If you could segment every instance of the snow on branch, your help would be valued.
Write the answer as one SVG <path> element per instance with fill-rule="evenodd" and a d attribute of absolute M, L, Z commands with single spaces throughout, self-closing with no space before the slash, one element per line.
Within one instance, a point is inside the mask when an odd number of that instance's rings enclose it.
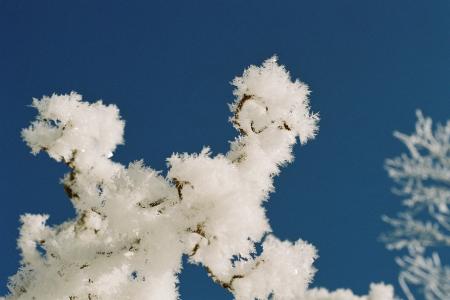
<path fill-rule="evenodd" d="M 369 294 L 366 296 L 360 296 L 354 295 L 352 291 L 348 289 L 339 289 L 335 291 L 331 292 L 323 288 L 316 288 L 308 290 L 303 298 L 299 298 L 302 300 L 380 300 L 385 299 L 387 300 L 394 299 L 394 291 L 392 286 L 379 283 L 381 284 L 371 284 L 370 287 Z"/>
<path fill-rule="evenodd" d="M 111 161 L 115 147 L 123 143 L 124 123 L 116 106 L 104 104 L 100 101 L 91 104 L 84 102 L 79 94 L 56 95 L 33 101 L 33 106 L 39 111 L 36 120 L 21 133 L 34 154 L 44 151 L 57 161 L 63 161 L 72 169 L 63 179 L 64 189 L 76 210 L 76 218 L 56 226 L 46 226 L 47 215 L 24 215 L 18 244 L 22 254 L 21 268 L 10 279 L 8 300 L 19 299 L 178 299 L 178 281 L 183 255 L 187 256 L 190 262 L 203 266 L 212 279 L 233 294 L 236 299 L 344 299 L 342 295 L 351 295 L 348 291 L 328 292 L 324 290 L 306 290 L 315 272 L 313 265 L 318 253 L 312 245 L 302 240 L 294 242 L 281 241 L 273 235 L 262 204 L 273 190 L 273 177 L 280 172 L 280 167 L 293 160 L 292 148 L 298 137 L 303 144 L 316 135 L 318 116 L 309 110 L 308 88 L 298 80 L 291 81 L 289 74 L 273 57 L 259 67 L 250 66 L 241 77 L 234 78 L 236 100 L 230 107 L 233 114 L 230 120 L 239 132 L 228 153 L 213 156 L 208 147 L 196 154 L 174 154 L 167 160 L 169 169 L 166 177 L 137 161 L 125 166 Z M 388 300 L 394 298 L 391 286 L 372 286 L 368 299 L 356 297 L 350 299 Z M 258 255 L 256 249 L 259 243 L 264 250 Z"/>
<path fill-rule="evenodd" d="M 422 290 L 426 300 L 433 300 L 448 299 L 450 292 L 450 267 L 441 264 L 438 252 L 445 251 L 450 245 L 450 120 L 444 125 L 438 124 L 434 129 L 431 118 L 423 116 L 421 112 L 417 110 L 416 132 L 410 135 L 394 132 L 395 136 L 407 146 L 408 153 L 395 158 L 386 160 L 386 168 L 390 177 L 398 184 L 393 191 L 404 198 L 403 204 L 407 209 L 394 218 L 384 216 L 383 219 L 392 226 L 392 231 L 381 237 L 389 250 L 406 250 L 404 256 L 396 259 L 398 264 L 401 268 L 399 279 L 400 284 L 406 296 L 409 300 L 415 299 L 414 294 L 415 289 Z M 417 287 L 412 291 L 410 286 Z"/>

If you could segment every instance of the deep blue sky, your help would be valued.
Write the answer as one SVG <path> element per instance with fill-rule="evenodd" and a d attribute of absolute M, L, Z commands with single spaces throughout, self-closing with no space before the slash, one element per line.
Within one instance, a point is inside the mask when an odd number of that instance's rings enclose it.
<path fill-rule="evenodd" d="M 276 192 L 266 206 L 274 232 L 281 239 L 306 239 L 318 247 L 320 256 L 316 264 L 318 271 L 313 285 L 331 288 L 348 287 L 359 293 L 365 292 L 372 281 L 383 281 L 395 284 L 399 292 L 394 254 L 387 251 L 377 240 L 379 233 L 387 229 L 380 219 L 381 214 L 394 214 L 400 207 L 398 198 L 389 192 L 392 185 L 383 168 L 384 159 L 398 154 L 405 149 L 391 136 L 394 129 L 409 132 L 413 130 L 416 107 L 440 122 L 450 118 L 450 2 L 446 0 L 420 1 L 344 1 L 75 1 L 38 1 L 0 0 L 0 161 L 0 189 L 2 193 L 0 205 L 0 295 L 5 293 L 7 277 L 16 271 L 19 259 L 16 243 L 19 216 L 24 213 L 49 213 L 54 225 L 74 215 L 59 180 L 67 169 L 42 154 L 34 158 L 20 138 L 20 130 L 34 118 L 35 111 L 27 106 L 33 97 L 76 90 L 88 100 L 102 99 L 107 103 L 117 103 L 126 122 L 126 145 L 118 148 L 114 159 L 124 163 L 143 158 L 153 168 L 165 170 L 165 159 L 173 152 L 197 152 L 205 145 L 210 145 L 215 153 L 228 151 L 228 142 L 237 134 L 227 120 L 230 114 L 227 105 L 232 99 L 231 79 L 250 64 L 257 64 L 276 53 L 294 76 L 309 84 L 312 90 L 311 106 L 321 114 L 320 131 L 316 139 L 305 146 L 295 148 L 297 160 L 276 179 Z M 181 277 L 181 299 L 231 299 L 231 295 L 211 283 L 202 268 L 187 266 Z"/>

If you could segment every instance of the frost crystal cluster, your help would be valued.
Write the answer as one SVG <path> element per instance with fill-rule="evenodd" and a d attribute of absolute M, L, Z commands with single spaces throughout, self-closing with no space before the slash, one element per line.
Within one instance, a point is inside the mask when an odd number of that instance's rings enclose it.
<path fill-rule="evenodd" d="M 424 117 L 419 110 L 417 114 L 416 132 L 411 135 L 407 135 L 397 132 L 393 134 L 407 146 L 408 153 L 386 161 L 386 168 L 390 177 L 399 185 L 394 191 L 405 198 L 403 203 L 406 209 L 395 218 L 384 217 L 384 220 L 392 226 L 393 230 L 382 237 L 388 249 L 393 250 L 404 250 L 404 256 L 397 258 L 397 262 L 401 269 L 399 276 L 399 282 L 406 296 L 410 300 L 415 299 L 411 285 L 424 295 L 426 300 L 439 300 L 450 299 L 450 266 L 441 263 L 439 252 L 447 253 L 447 260 L 450 247 L 450 126 L 450 119 L 445 126 L 439 124 L 434 130 L 431 119 Z"/>
<path fill-rule="evenodd" d="M 37 119 L 21 133 L 34 154 L 44 151 L 55 160 L 66 164 L 72 169 L 63 179 L 64 188 L 76 211 L 76 218 L 54 227 L 46 225 L 47 215 L 23 215 L 18 244 L 22 254 L 22 265 L 17 274 L 10 278 L 8 299 L 55 299 L 59 300 L 102 299 L 178 299 L 178 275 L 181 270 L 183 254 L 193 263 L 201 265 L 214 281 L 232 293 L 236 299 L 299 299 L 322 300 L 327 299 L 384 300 L 393 299 L 393 288 L 382 284 L 372 285 L 369 296 L 357 297 L 347 290 L 341 290 L 331 293 L 323 289 L 306 290 L 315 272 L 312 265 L 317 255 L 313 246 L 302 240 L 294 242 L 282 241 L 273 236 L 262 205 L 273 190 L 273 177 L 279 174 L 281 166 L 293 160 L 292 147 L 298 138 L 302 144 L 315 136 L 318 116 L 310 112 L 307 86 L 297 80 L 292 82 L 288 72 L 271 58 L 260 67 L 252 66 L 233 81 L 235 101 L 230 107 L 233 114 L 230 120 L 239 132 L 228 153 L 212 156 L 208 147 L 197 154 L 174 154 L 167 160 L 168 170 L 167 176 L 143 165 L 143 161 L 133 162 L 127 167 L 110 160 L 117 145 L 122 144 L 124 125 L 116 106 L 83 102 L 79 94 L 56 95 L 33 101 L 33 105 L 38 111 Z M 256 244 L 262 244 L 262 253 L 256 253 Z"/>

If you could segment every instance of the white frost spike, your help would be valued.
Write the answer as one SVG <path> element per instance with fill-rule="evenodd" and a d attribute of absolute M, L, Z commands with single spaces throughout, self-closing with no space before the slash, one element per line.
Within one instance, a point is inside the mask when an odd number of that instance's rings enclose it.
<path fill-rule="evenodd" d="M 63 178 L 64 189 L 76 209 L 76 218 L 53 228 L 44 224 L 48 216 L 22 216 L 23 225 L 18 243 L 22 253 L 22 266 L 16 274 L 10 278 L 8 300 L 25 299 L 90 299 L 103 300 L 178 299 L 178 279 L 183 255 L 188 256 L 191 263 L 202 265 L 213 280 L 234 294 L 236 299 L 267 298 L 292 300 L 303 299 L 315 270 L 312 265 L 317 252 L 312 245 L 300 240 L 294 243 L 280 241 L 270 234 L 271 229 L 262 204 L 273 190 L 273 177 L 279 173 L 281 166 L 293 160 L 292 147 L 299 136 L 302 143 L 313 137 L 317 129 L 317 116 L 309 111 L 307 87 L 298 81 L 292 82 L 287 71 L 272 58 L 259 67 L 251 66 L 243 75 L 234 80 L 236 101 L 231 107 L 234 115 L 231 119 L 240 134 L 231 144 L 231 150 L 225 155 L 212 156 L 208 147 L 198 154 L 174 154 L 168 160 L 168 173 L 167 177 L 143 165 L 142 161 L 131 163 L 128 167 L 112 162 L 110 158 L 117 145 L 123 143 L 123 122 L 116 107 L 98 102 L 91 104 L 81 101 L 81 96 L 75 93 L 34 100 L 32 105 L 40 112 L 35 122 L 21 133 L 34 154 L 44 149 L 56 161 L 64 161 L 73 170 Z M 263 247 L 263 253 L 257 257 L 255 248 L 261 242 Z"/>

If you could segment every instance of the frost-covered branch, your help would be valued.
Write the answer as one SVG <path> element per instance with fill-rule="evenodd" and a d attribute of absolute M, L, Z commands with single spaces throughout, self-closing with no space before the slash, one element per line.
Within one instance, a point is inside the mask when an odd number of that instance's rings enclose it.
<path fill-rule="evenodd" d="M 402 269 L 399 276 L 399 282 L 408 299 L 414 299 L 413 293 L 411 291 L 408 284 L 418 285 L 422 286 L 424 295 L 426 299 L 447 299 L 450 294 L 450 268 L 441 264 L 439 256 L 437 253 L 433 252 L 430 257 L 425 257 L 421 254 L 417 254 L 413 256 L 405 256 L 401 258 L 397 258 L 397 262 Z"/>
<path fill-rule="evenodd" d="M 24 215 L 18 244 L 22 254 L 21 269 L 10 279 L 8 299 L 178 299 L 177 287 L 183 254 L 188 256 L 191 263 L 202 265 L 213 280 L 231 292 L 236 299 L 337 299 L 347 292 L 306 291 L 315 271 L 312 265 L 317 256 L 315 247 L 304 241 L 281 241 L 273 235 L 263 206 L 273 188 L 273 177 L 280 173 L 280 167 L 293 160 L 292 149 L 298 136 L 302 144 L 314 137 L 317 130 L 318 115 L 310 112 L 307 86 L 297 80 L 292 82 L 287 71 L 272 57 L 260 67 L 252 66 L 234 80 L 236 100 L 230 107 L 233 114 L 231 121 L 240 134 L 231 144 L 231 150 L 226 154 L 212 155 L 208 147 L 197 154 L 173 154 L 168 160 L 167 177 L 137 161 L 126 166 L 113 162 L 111 158 L 116 146 L 123 143 L 124 123 L 116 106 L 83 102 L 79 94 L 56 95 L 33 101 L 33 105 L 38 111 L 37 119 L 21 134 L 35 155 L 43 150 L 56 160 L 66 163 L 72 170 L 63 179 L 64 188 L 76 211 L 76 218 L 56 226 L 46 226 L 47 215 Z M 391 286 L 380 285 L 372 288 L 369 298 L 353 298 L 386 300 L 394 298 Z M 263 252 L 257 255 L 256 244 L 262 244 Z"/>
<path fill-rule="evenodd" d="M 386 300 L 390 300 L 394 299 L 394 292 L 393 287 L 389 285 L 379 284 L 370 284 L 369 294 L 366 296 L 359 296 L 355 295 L 351 290 L 347 289 L 339 289 L 335 291 L 331 292 L 323 288 L 316 288 L 308 290 L 305 294 L 304 298 L 301 298 L 301 300 Z"/>
<path fill-rule="evenodd" d="M 403 203 L 407 210 L 398 214 L 396 218 L 383 217 L 394 229 L 381 237 L 389 250 L 407 250 L 407 254 L 396 260 L 401 268 L 399 278 L 400 284 L 408 299 L 415 299 L 409 285 L 418 286 L 423 292 L 426 299 L 448 299 L 450 295 L 450 267 L 441 264 L 438 252 L 450 247 L 450 120 L 445 126 L 440 124 L 433 130 L 431 118 L 425 118 L 419 110 L 417 114 L 416 132 L 411 135 L 395 132 L 394 135 L 408 147 L 408 153 L 386 161 L 386 168 L 390 177 L 398 184 L 394 192 L 405 198 Z"/>

